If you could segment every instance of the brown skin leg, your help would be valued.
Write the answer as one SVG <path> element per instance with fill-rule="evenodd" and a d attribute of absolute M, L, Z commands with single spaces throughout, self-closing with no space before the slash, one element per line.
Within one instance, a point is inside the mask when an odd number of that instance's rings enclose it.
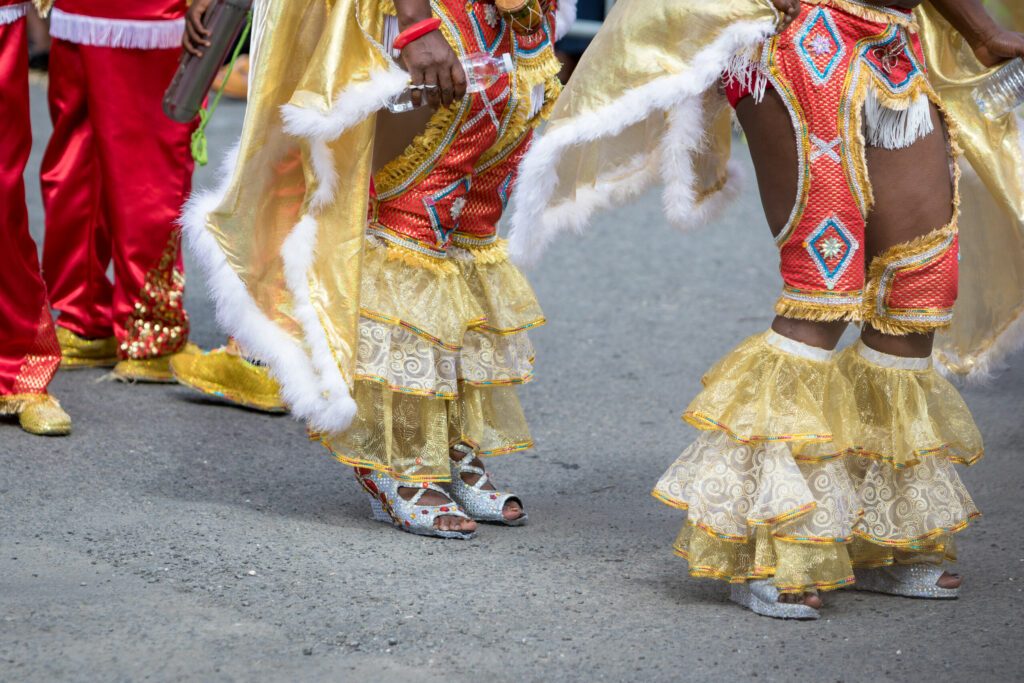
<path fill-rule="evenodd" d="M 393 114 L 385 110 L 378 113 L 377 117 L 372 166 L 372 174 L 376 175 L 384 166 L 404 152 L 417 136 L 425 131 L 435 111 L 428 107 L 420 107 L 409 112 L 398 114 Z"/>
<path fill-rule="evenodd" d="M 782 100 L 776 92 L 769 90 L 759 105 L 750 96 L 739 102 L 736 113 L 748 141 L 765 215 L 773 236 L 778 236 L 786 226 L 798 194 L 798 157 L 791 117 Z M 835 349 L 847 325 L 845 322 L 819 322 L 800 320 L 777 316 L 772 325 L 772 329 L 784 336 L 818 348 Z M 779 602 L 800 602 L 816 609 L 823 606 L 823 601 L 816 592 L 781 594 Z"/>
<path fill-rule="evenodd" d="M 953 190 L 950 173 L 948 149 L 939 114 L 933 106 L 932 117 L 935 130 L 929 136 L 902 150 L 866 149 L 867 164 L 875 196 L 875 204 L 868 218 L 866 247 L 869 260 L 896 245 L 904 243 L 948 224 L 953 217 Z M 902 357 L 921 358 L 931 356 L 934 334 L 892 336 L 884 334 L 866 324 L 861 336 L 866 345 L 881 352 Z M 943 588 L 958 588 L 961 584 L 961 576 L 945 572 L 936 583 Z"/>
<path fill-rule="evenodd" d="M 952 217 L 953 190 L 950 176 L 948 151 L 941 121 L 933 106 L 932 116 L 935 132 L 907 148 L 899 150 L 868 148 L 866 154 L 868 169 L 875 196 L 875 204 L 868 217 L 866 247 L 868 260 L 896 245 L 907 242 L 947 225 Z M 861 337 L 869 347 L 885 353 L 906 357 L 929 357 L 932 351 L 933 334 L 919 334 L 903 336 L 886 336 L 866 325 Z"/>
<path fill-rule="evenodd" d="M 737 107 L 737 117 L 747 137 L 764 211 L 773 236 L 778 236 L 786 226 L 798 194 L 798 155 L 790 115 L 781 98 L 775 91 L 769 90 L 759 105 L 750 97 L 741 100 Z M 782 335 L 815 347 L 829 349 L 835 348 L 847 326 L 846 322 L 817 322 L 794 319 L 777 316 L 771 328 Z"/>
<path fill-rule="evenodd" d="M 372 170 L 374 175 L 389 162 L 403 153 L 416 137 L 425 130 L 435 110 L 429 107 L 422 107 L 403 114 L 392 114 L 384 110 L 378 114 L 374 144 Z M 441 516 L 436 519 L 435 528 L 446 531 L 458 531 L 470 533 L 476 530 L 476 521 L 455 516 Z M 435 491 L 427 491 L 420 500 L 426 506 L 439 506 L 452 503 L 451 499 Z M 408 501 L 415 495 L 418 489 L 410 487 L 399 487 L 399 494 Z"/>

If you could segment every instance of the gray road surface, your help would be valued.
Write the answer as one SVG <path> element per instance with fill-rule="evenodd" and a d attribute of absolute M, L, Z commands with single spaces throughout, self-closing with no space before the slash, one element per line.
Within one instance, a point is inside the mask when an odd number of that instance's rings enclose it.
<path fill-rule="evenodd" d="M 539 449 L 491 463 L 499 479 L 524 493 L 533 524 L 523 529 L 484 528 L 473 542 L 447 542 L 401 534 L 368 520 L 368 507 L 350 474 L 307 439 L 300 423 L 213 404 L 180 388 L 107 383 L 99 370 L 59 374 L 52 388 L 76 419 L 73 437 L 48 441 L 0 424 L 0 680 L 9 681 L 371 681 L 1007 681 L 1022 678 L 1024 558 L 1020 500 L 1024 368 L 1018 358 L 994 386 L 964 392 L 988 441 L 989 457 L 964 477 L 987 516 L 961 537 L 962 569 L 968 578 L 959 602 L 933 603 L 854 593 L 832 594 L 820 623 L 782 623 L 754 616 L 727 602 L 722 584 L 689 578 L 670 548 L 682 516 L 649 497 L 650 487 L 693 435 L 678 419 L 705 369 L 743 338 L 766 328 L 779 285 L 774 248 L 751 192 L 712 229 L 681 237 L 665 225 L 655 194 L 600 218 L 584 238 L 563 239 L 531 277 L 552 323 L 532 335 L 538 350 L 538 381 L 522 391 Z M 198 343 L 220 344 L 201 277 L 193 270 L 188 297 Z M 35 87 L 36 152 L 29 172 L 34 233 L 41 235 L 41 213 L 34 175 L 49 127 L 41 90 Z M 241 107 L 229 104 L 218 114 L 210 154 L 226 149 L 240 125 Z"/>

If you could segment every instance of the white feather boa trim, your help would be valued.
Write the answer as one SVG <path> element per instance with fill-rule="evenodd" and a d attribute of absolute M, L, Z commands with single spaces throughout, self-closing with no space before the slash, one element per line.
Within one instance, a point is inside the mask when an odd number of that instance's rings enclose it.
<path fill-rule="evenodd" d="M 68 13 L 54 7 L 51 14 L 50 33 L 53 38 L 84 45 L 113 48 L 134 49 L 170 49 L 180 47 L 185 25 L 184 18 L 165 20 L 131 20 L 102 18 Z"/>
<path fill-rule="evenodd" d="M 180 219 L 190 248 L 200 263 L 210 283 L 219 323 L 250 353 L 265 363 L 281 386 L 282 396 L 296 418 L 305 420 L 313 430 L 338 433 L 348 428 L 357 411 L 344 375 L 336 362 L 312 302 L 308 276 L 317 246 L 317 213 L 335 199 L 339 183 L 329 143 L 385 106 L 386 101 L 407 87 L 407 74 L 396 67 L 374 73 L 371 78 L 338 93 L 333 108 L 324 112 L 286 105 L 281 110 L 285 131 L 308 142 L 316 185 L 311 192 L 308 212 L 293 228 L 281 248 L 286 283 L 292 298 L 294 315 L 304 331 L 300 341 L 285 332 L 261 311 L 230 264 L 219 244 L 207 228 L 207 217 L 222 204 L 236 170 L 238 149 L 227 156 L 218 188 L 192 195 Z"/>
<path fill-rule="evenodd" d="M 556 10 L 555 25 L 555 37 L 556 41 L 564 37 L 575 23 L 577 15 L 577 0 L 559 0 Z"/>
<path fill-rule="evenodd" d="M 207 217 L 222 203 L 236 167 L 238 152 L 237 147 L 228 154 L 222 167 L 220 185 L 212 190 L 194 193 L 187 202 L 180 220 L 188 245 L 205 274 L 214 300 L 218 323 L 239 341 L 248 353 L 266 363 L 272 374 L 281 386 L 282 397 L 296 417 L 307 420 L 313 428 L 325 431 L 342 431 L 349 425 L 356 409 L 340 371 L 333 363 L 328 368 L 311 359 L 301 344 L 267 317 L 254 301 L 218 243 L 207 227 Z M 308 319 L 311 306 L 306 276 L 312 259 L 316 225 L 315 220 L 306 215 L 295 227 L 282 248 L 287 283 L 295 300 L 296 315 L 308 335 Z M 321 339 L 309 343 L 319 361 L 323 359 Z"/>
<path fill-rule="evenodd" d="M 582 230 L 595 212 L 631 199 L 660 178 L 666 185 L 663 197 L 664 208 L 669 219 L 683 229 L 702 224 L 726 201 L 723 193 L 709 201 L 699 202 L 694 189 L 695 173 L 691 155 L 704 145 L 702 97 L 735 62 L 735 55 L 746 53 L 775 33 L 775 21 L 746 21 L 733 24 L 694 58 L 691 68 L 682 73 L 664 76 L 632 90 L 607 106 L 580 116 L 537 139 L 521 164 L 510 233 L 510 254 L 517 263 L 524 265 L 536 263 L 552 240 L 561 232 Z M 557 167 L 559 159 L 567 149 L 619 133 L 659 111 L 668 113 L 668 129 L 659 152 L 635 156 L 628 164 L 609 173 L 592 187 L 579 189 L 574 199 L 551 207 L 550 202 L 558 181 Z M 736 167 L 730 166 L 730 178 L 740 173 Z"/>

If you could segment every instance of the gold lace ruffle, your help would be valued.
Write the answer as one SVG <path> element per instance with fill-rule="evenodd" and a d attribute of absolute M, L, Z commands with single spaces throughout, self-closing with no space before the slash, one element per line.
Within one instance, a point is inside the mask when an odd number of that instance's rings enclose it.
<path fill-rule="evenodd" d="M 773 537 L 766 529 L 759 530 L 754 538 L 741 543 L 721 539 L 702 529 L 686 524 L 680 532 L 674 545 L 675 553 L 688 562 L 691 575 L 695 577 L 712 578 L 733 583 L 741 583 L 749 580 L 773 578 L 776 586 L 782 593 L 832 590 L 848 586 L 854 582 L 852 565 L 846 545 L 838 543 L 809 545 L 782 541 Z"/>
<path fill-rule="evenodd" d="M 899 562 L 926 561 L 938 563 L 954 555 L 950 544 L 952 535 L 965 528 L 979 513 L 949 460 L 933 458 L 915 467 L 899 470 L 877 460 L 852 456 L 822 461 L 797 461 L 790 452 L 790 444 L 738 444 L 722 433 L 706 432 L 680 456 L 658 483 L 653 495 L 664 503 L 687 511 L 687 521 L 675 544 L 676 553 L 689 560 L 691 575 L 734 581 L 773 577 L 782 591 L 828 590 L 849 584 L 854 566 L 877 566 Z"/>
<path fill-rule="evenodd" d="M 703 379 L 704 389 L 692 402 L 682 417 L 697 429 L 721 431 L 737 442 L 746 444 L 791 443 L 794 451 L 800 458 L 817 459 L 839 455 L 844 451 L 842 435 L 835 433 L 852 409 L 852 395 L 848 382 L 836 371 L 834 363 L 826 360 L 815 360 L 784 351 L 768 342 L 773 333 L 769 332 L 748 339 L 714 366 Z"/>
<path fill-rule="evenodd" d="M 466 332 L 461 350 L 453 351 L 435 345 L 407 329 L 363 318 L 359 322 L 356 379 L 377 382 L 394 391 L 421 396 L 449 399 L 457 398 L 459 381 L 476 386 L 522 385 L 532 379 L 533 349 L 526 334 L 497 335 L 473 329 Z"/>
<path fill-rule="evenodd" d="M 980 514 L 952 462 L 945 458 L 927 458 L 915 466 L 897 469 L 885 462 L 851 455 L 845 458 L 846 468 L 857 489 L 862 515 L 854 530 L 855 536 L 871 544 L 908 550 L 935 548 L 935 543 L 962 530 Z"/>
<path fill-rule="evenodd" d="M 660 480 L 654 491 L 655 497 L 669 505 L 687 511 L 688 524 L 724 540 L 741 543 L 753 538 L 759 529 L 768 529 L 773 537 L 801 543 L 849 542 L 861 512 L 856 489 L 840 457 L 822 461 L 798 461 L 793 457 L 790 444 L 772 442 L 752 444 L 737 443 L 721 432 L 704 432 L 681 455 Z"/>
<path fill-rule="evenodd" d="M 364 318 L 408 330 L 433 344 L 453 352 L 462 348 L 467 330 L 473 329 L 505 335 L 540 326 L 545 320 L 532 289 L 520 271 L 508 261 L 506 254 L 489 253 L 485 263 L 476 263 L 471 250 L 466 250 L 462 259 L 437 259 L 416 253 L 397 245 L 384 245 L 370 239 L 364 254 L 360 309 Z M 445 267 L 420 266 L 409 259 L 410 255 Z"/>
<path fill-rule="evenodd" d="M 479 387 L 460 382 L 457 397 L 452 400 L 428 398 L 396 392 L 377 382 L 356 381 L 353 394 L 358 407 L 357 417 L 346 433 L 331 435 L 315 435 L 340 462 L 352 466 L 376 469 L 405 482 L 450 482 L 449 449 L 453 443 L 464 442 L 477 446 L 479 455 L 486 457 L 516 452 L 532 447 L 532 439 L 514 387 Z"/>
<path fill-rule="evenodd" d="M 935 457 L 946 458 L 958 464 L 972 465 L 982 457 L 984 452 L 982 438 L 966 405 L 957 390 L 932 367 L 924 370 L 911 370 L 882 367 L 863 358 L 856 345 L 845 350 L 838 356 L 836 365 L 850 383 L 857 411 L 855 419 L 848 420 L 848 436 L 851 450 L 859 455 L 877 459 L 899 468 L 919 465 L 925 459 Z"/>

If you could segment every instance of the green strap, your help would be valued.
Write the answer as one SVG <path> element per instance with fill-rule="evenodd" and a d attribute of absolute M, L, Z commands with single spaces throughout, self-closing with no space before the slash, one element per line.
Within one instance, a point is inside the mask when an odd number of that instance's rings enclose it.
<path fill-rule="evenodd" d="M 211 104 L 200 109 L 199 114 L 200 121 L 199 125 L 192 135 L 191 140 L 191 153 L 195 162 L 201 166 L 208 165 L 208 152 L 206 132 L 206 128 L 218 106 L 229 78 L 233 70 L 242 48 L 249 34 L 252 23 L 252 13 L 250 12 L 247 18 L 246 24 L 238 40 L 221 86 L 217 91 Z"/>

